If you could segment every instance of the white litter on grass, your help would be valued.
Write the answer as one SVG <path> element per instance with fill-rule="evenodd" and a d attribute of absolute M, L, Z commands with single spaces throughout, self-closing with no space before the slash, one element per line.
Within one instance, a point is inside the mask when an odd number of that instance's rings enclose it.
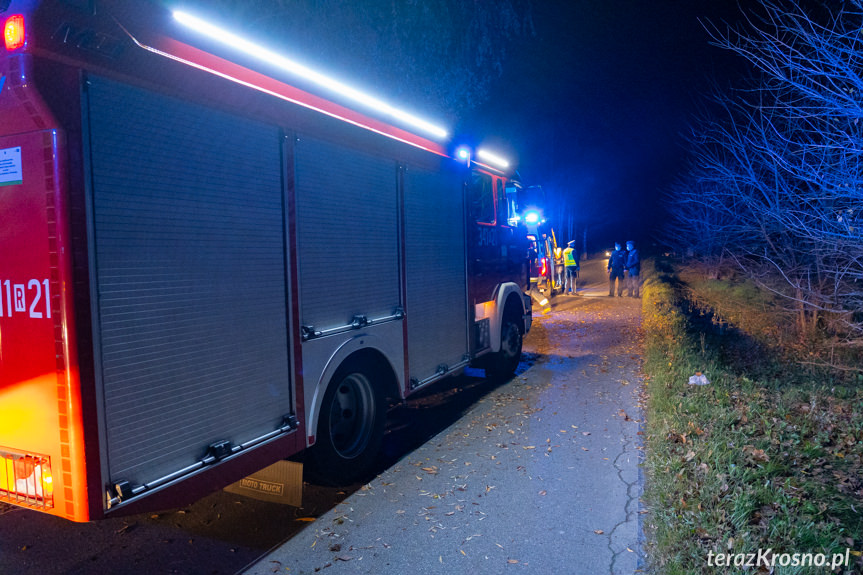
<path fill-rule="evenodd" d="M 691 376 L 688 381 L 689 385 L 706 385 L 710 383 L 706 376 L 700 372 L 696 372 L 696 375 Z"/>

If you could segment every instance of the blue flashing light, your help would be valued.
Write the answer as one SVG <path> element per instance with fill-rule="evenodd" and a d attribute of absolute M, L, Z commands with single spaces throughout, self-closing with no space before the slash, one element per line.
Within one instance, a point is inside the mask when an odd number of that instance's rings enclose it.
<path fill-rule="evenodd" d="M 524 218 L 526 223 L 531 224 L 535 224 L 539 222 L 540 218 L 539 213 L 535 211 L 530 211 L 525 214 Z"/>

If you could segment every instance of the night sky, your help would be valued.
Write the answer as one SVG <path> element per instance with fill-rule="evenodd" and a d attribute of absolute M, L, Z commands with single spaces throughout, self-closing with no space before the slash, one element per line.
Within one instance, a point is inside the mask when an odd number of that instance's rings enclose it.
<path fill-rule="evenodd" d="M 609 241 L 649 240 L 662 218 L 658 198 L 683 167 L 684 147 L 681 134 L 686 131 L 697 102 L 706 94 L 711 78 L 726 84 L 743 70 L 739 58 L 709 44 L 708 36 L 698 18 L 707 18 L 718 23 L 739 18 L 740 10 L 735 0 L 662 0 L 654 3 L 635 0 L 577 0 L 569 2 L 537 2 L 534 9 L 535 36 L 520 43 L 490 101 L 459 126 L 457 132 L 474 135 L 479 141 L 515 159 L 525 185 L 542 185 L 549 196 L 563 198 L 574 206 L 576 227 L 589 226 L 588 249 L 599 250 Z M 565 222 L 557 222 L 566 236 Z"/>
<path fill-rule="evenodd" d="M 463 143 L 483 146 L 514 161 L 523 184 L 542 186 L 550 200 L 547 211 L 560 239 L 582 238 L 582 229 L 588 227 L 588 250 L 604 250 L 613 241 L 639 240 L 643 245 L 653 239 L 663 217 L 659 198 L 684 168 L 685 148 L 683 137 L 699 102 L 705 98 L 712 80 L 727 87 L 747 70 L 741 58 L 712 45 L 701 21 L 734 22 L 741 20 L 741 7 L 754 4 L 754 0 L 532 0 L 532 33 L 514 37 L 508 47 L 502 73 L 488 99 L 474 110 L 452 109 L 457 103 L 437 102 L 439 83 L 449 81 L 445 74 L 426 69 L 410 50 L 422 49 L 422 42 L 406 47 L 404 55 L 380 33 L 392 33 L 391 22 L 373 23 L 359 16 L 391 18 L 391 12 L 370 9 L 388 5 L 378 0 L 362 7 L 344 5 L 340 17 L 311 0 L 279 3 L 287 7 L 256 24 L 275 47 L 362 89 L 436 121 L 454 133 L 452 148 Z M 181 0 L 205 8 L 214 0 Z M 433 13 L 447 3 L 430 2 L 427 11 Z M 426 109 L 430 98 L 443 107 Z M 462 118 L 453 126 L 446 119 Z"/>
<path fill-rule="evenodd" d="M 272 4 L 285 7 L 257 24 L 269 44 L 351 84 L 445 125 L 454 135 L 451 148 L 463 143 L 482 146 L 514 161 L 523 184 L 542 186 L 549 200 L 546 212 L 555 226 L 559 240 L 580 239 L 586 226 L 589 251 L 605 250 L 612 242 L 635 239 L 644 245 L 655 238 L 664 218 L 659 200 L 685 166 L 685 134 L 700 101 L 704 100 L 712 81 L 726 87 L 740 78 L 747 68 L 741 58 L 712 45 L 702 22 L 710 21 L 719 26 L 741 20 L 741 8 L 755 4 L 756 0 L 532 0 L 532 33 L 512 38 L 502 70 L 489 98 L 473 110 L 451 108 L 464 103 L 437 102 L 439 85 L 453 79 L 411 50 L 422 50 L 422 40 L 401 50 L 381 34 L 392 34 L 391 12 L 370 9 L 389 5 L 385 2 L 343 6 L 340 15 L 321 9 L 326 3 L 297 1 Z M 244 22 L 261 9 L 240 10 L 245 4 L 236 4 Z M 207 7 L 214 0 L 170 0 Z M 404 4 L 404 16 L 416 15 L 415 3 Z M 444 4 L 431 2 L 430 13 Z M 431 28 L 446 21 L 425 22 Z M 398 23 L 408 30 L 411 20 Z"/>

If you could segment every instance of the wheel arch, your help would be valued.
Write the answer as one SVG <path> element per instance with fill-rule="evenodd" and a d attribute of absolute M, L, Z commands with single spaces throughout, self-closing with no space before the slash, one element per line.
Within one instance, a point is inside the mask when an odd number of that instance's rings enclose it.
<path fill-rule="evenodd" d="M 524 292 L 517 284 L 510 282 L 499 285 L 495 300 L 495 306 L 496 312 L 492 318 L 490 347 L 492 352 L 499 352 L 501 345 L 500 332 L 504 317 L 512 315 L 516 322 L 522 335 L 526 334 L 529 329 L 529 323 L 521 320 L 530 310 L 525 308 Z"/>
<path fill-rule="evenodd" d="M 387 398 L 398 398 L 402 396 L 395 368 L 385 353 L 375 345 L 375 336 L 367 334 L 362 334 L 345 341 L 332 355 L 322 371 L 315 386 L 311 407 L 307 415 L 306 428 L 306 439 L 307 447 L 314 445 L 316 438 L 321 406 L 328 387 L 332 382 L 334 377 L 343 366 L 348 365 L 352 362 L 361 362 L 373 366 L 381 376 L 375 382 Z"/>

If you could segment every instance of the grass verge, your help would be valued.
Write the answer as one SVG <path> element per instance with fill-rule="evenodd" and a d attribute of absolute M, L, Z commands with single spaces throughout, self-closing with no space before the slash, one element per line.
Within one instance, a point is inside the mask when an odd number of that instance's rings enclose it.
<path fill-rule="evenodd" d="M 652 274 L 646 283 L 642 299 L 645 336 L 645 371 L 648 382 L 648 415 L 645 459 L 648 551 L 652 571 L 666 575 L 729 572 L 752 573 L 863 573 L 863 387 L 826 387 L 824 380 L 784 385 L 782 371 L 788 372 L 788 381 L 800 382 L 793 365 L 777 366 L 764 347 L 755 346 L 763 361 L 740 361 L 742 350 L 752 349 L 758 338 L 735 329 L 719 329 L 696 313 L 683 294 L 690 293 L 671 274 Z M 733 554 L 732 560 L 744 562 L 751 553 L 757 561 L 759 550 L 767 560 L 747 568 L 739 564 L 724 568 L 707 565 L 718 553 Z M 809 560 L 817 563 L 819 553 L 826 555 L 827 567 L 793 565 L 808 558 L 793 553 L 811 553 Z M 711 383 L 701 386 L 689 385 L 687 380 L 701 370 Z M 830 562 L 840 552 L 851 564 L 831 571 Z M 759 364 L 771 366 L 759 371 Z"/>

